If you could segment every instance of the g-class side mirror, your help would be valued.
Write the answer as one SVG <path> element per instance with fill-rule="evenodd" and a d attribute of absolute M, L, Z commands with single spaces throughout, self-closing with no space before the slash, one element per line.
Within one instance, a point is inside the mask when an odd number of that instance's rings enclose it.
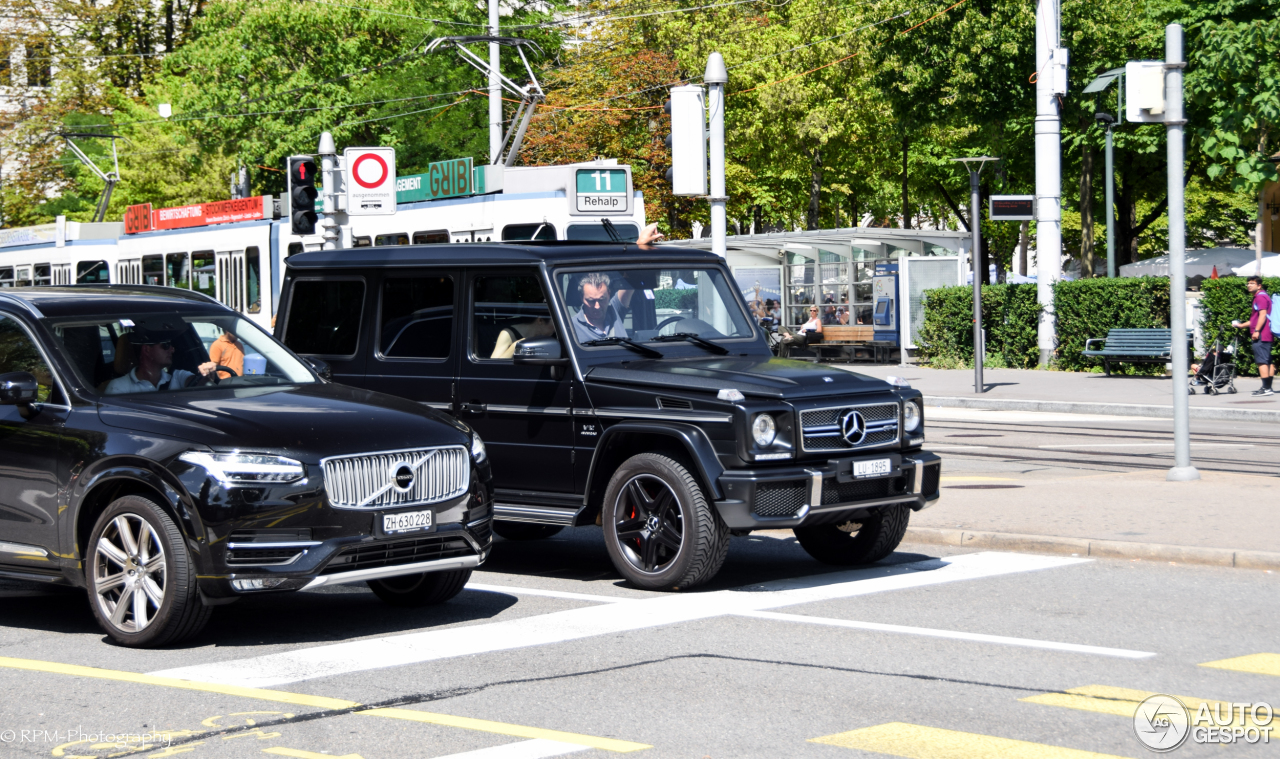
<path fill-rule="evenodd" d="M 24 405 L 36 402 L 39 388 L 37 379 L 29 372 L 12 372 L 10 373 L 0 374 L 0 405 Z"/>
<path fill-rule="evenodd" d="M 519 342 L 512 357 L 513 363 L 518 365 L 549 366 L 552 380 L 558 380 L 562 379 L 565 367 L 569 362 L 568 358 L 563 356 L 562 347 L 558 339 L 554 337 L 524 339 Z"/>
<path fill-rule="evenodd" d="M 321 359 L 313 357 L 306 356 L 305 359 L 312 367 L 323 381 L 332 381 L 332 370 L 328 363 Z"/>

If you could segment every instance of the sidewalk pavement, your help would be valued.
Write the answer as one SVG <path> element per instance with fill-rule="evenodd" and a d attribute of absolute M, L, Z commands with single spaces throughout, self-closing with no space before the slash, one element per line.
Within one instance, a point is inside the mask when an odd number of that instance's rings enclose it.
<path fill-rule="evenodd" d="M 974 370 L 940 370 L 911 365 L 831 364 L 830 366 L 881 378 L 892 376 L 903 377 L 924 394 L 929 406 L 1172 418 L 1173 377 L 1106 376 L 1102 374 L 1034 370 L 986 369 L 983 376 L 986 393 L 974 393 Z M 1199 391 L 1189 398 L 1190 419 L 1251 422 L 1280 422 L 1280 395 L 1260 398 L 1249 395 L 1261 385 L 1257 378 L 1236 378 L 1237 394 L 1206 396 Z"/>

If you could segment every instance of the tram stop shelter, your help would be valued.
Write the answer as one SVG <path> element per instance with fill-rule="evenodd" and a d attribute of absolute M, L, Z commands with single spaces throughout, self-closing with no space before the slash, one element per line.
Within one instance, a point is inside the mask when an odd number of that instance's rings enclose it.
<path fill-rule="evenodd" d="M 873 285 L 877 263 L 896 264 L 898 346 L 914 350 L 923 320 L 923 291 L 930 289 L 964 284 L 968 275 L 971 238 L 969 232 L 858 227 L 847 228 L 727 236 L 726 260 L 747 301 L 771 299 L 779 303 L 783 325 L 796 328 L 808 319 L 807 308 L 814 304 L 847 310 L 849 325 L 872 325 Z M 673 241 L 665 245 L 711 250 L 710 238 Z"/>

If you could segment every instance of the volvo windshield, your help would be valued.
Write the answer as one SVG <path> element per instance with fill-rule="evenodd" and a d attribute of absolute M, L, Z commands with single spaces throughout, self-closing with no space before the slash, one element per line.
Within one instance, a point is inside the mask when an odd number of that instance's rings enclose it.
<path fill-rule="evenodd" d="M 618 345 L 627 340 L 638 343 L 698 339 L 691 341 L 700 344 L 730 339 L 753 338 L 753 328 L 735 295 L 733 287 L 721 270 L 709 267 L 688 269 L 666 268 L 641 268 L 558 271 L 555 276 L 558 289 L 568 310 L 567 317 L 578 344 L 590 346 Z"/>

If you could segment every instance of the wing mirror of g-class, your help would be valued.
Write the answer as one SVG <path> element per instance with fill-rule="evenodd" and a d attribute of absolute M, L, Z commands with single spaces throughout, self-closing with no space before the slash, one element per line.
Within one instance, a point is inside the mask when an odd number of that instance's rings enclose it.
<path fill-rule="evenodd" d="M 306 356 L 305 359 L 312 367 L 322 380 L 327 381 L 332 381 L 332 370 L 328 363 L 321 359 L 313 357 Z"/>
<path fill-rule="evenodd" d="M 550 366 L 552 379 L 560 379 L 563 375 L 563 367 L 567 366 L 569 362 L 568 358 L 563 356 L 562 347 L 558 339 L 553 337 L 547 338 L 534 338 L 521 340 L 516 346 L 513 356 L 513 363 L 517 365 Z"/>
<path fill-rule="evenodd" d="M 0 374 L 0 405 L 26 405 L 36 402 L 38 395 L 38 382 L 34 375 L 27 372 L 12 372 L 10 373 Z"/>

